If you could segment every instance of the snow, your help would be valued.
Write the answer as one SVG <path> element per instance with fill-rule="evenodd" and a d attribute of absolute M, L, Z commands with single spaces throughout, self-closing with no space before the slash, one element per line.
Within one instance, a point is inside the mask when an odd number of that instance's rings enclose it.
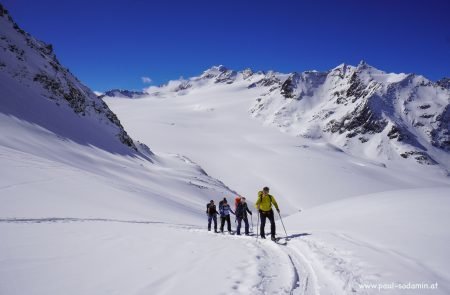
<path fill-rule="evenodd" d="M 338 199 L 375 192 L 401 188 L 426 187 L 450 184 L 441 168 L 435 167 L 422 167 L 401 162 L 389 163 L 351 155 L 322 142 L 285 135 L 272 125 L 262 126 L 260 121 L 251 118 L 248 111 L 261 90 L 257 88 L 246 89 L 246 81 L 237 81 L 231 85 L 215 84 L 192 88 L 188 93 L 180 96 L 161 88 L 159 97 L 149 97 L 131 101 L 120 99 L 106 99 L 107 103 L 120 118 L 133 138 L 151 144 L 153 151 L 178 152 L 187 156 L 204 168 L 213 176 L 218 178 L 241 194 L 254 200 L 258 191 L 265 185 L 270 186 L 284 205 L 283 212 L 289 213 Z M 326 178 L 327 186 L 321 185 Z M 389 169 L 383 168 L 389 164 Z"/>
<path fill-rule="evenodd" d="M 320 94 L 308 91 L 322 73 L 312 72 L 302 74 L 309 87 L 298 89 L 308 94 L 303 100 L 285 106 L 269 89 L 279 87 L 290 75 L 273 72 L 234 72 L 221 66 L 212 68 L 198 77 L 171 81 L 161 87 L 151 86 L 142 98 L 104 98 L 121 121 L 113 120 L 113 113 L 87 88 L 58 63 L 53 54 L 42 50 L 47 45 L 17 30 L 0 6 L 2 34 L 0 56 L 4 64 L 0 71 L 0 294 L 358 294 L 379 294 L 380 285 L 368 290 L 363 284 L 439 283 L 439 287 L 429 294 L 449 294 L 450 278 L 447 265 L 450 236 L 447 230 L 450 184 L 443 160 L 448 156 L 439 151 L 431 151 L 441 161 L 441 165 L 423 165 L 395 158 L 396 148 L 405 148 L 385 142 L 385 134 L 376 134 L 365 148 L 354 142 L 344 143 L 341 137 L 324 138 L 317 122 L 303 128 L 305 122 L 315 116 L 312 108 L 321 108 L 325 117 L 330 107 Z M 210 200 L 233 199 L 237 193 L 246 197 L 253 212 L 257 191 L 267 184 L 280 206 L 287 232 L 286 245 L 256 238 L 208 232 L 206 227 L 205 205 Z M 433 96 L 431 88 L 421 88 L 413 102 L 421 106 L 424 95 L 433 97 L 431 111 L 442 110 L 448 99 L 444 90 Z M 351 75 L 356 67 L 342 65 L 328 74 L 326 85 L 344 89 L 336 77 Z M 44 73 L 61 87 L 55 89 L 34 79 L 38 73 Z M 391 83 L 409 83 L 408 79 L 386 74 Z M 404 289 L 386 289 L 385 294 L 412 294 Z M 256 231 L 258 218 L 254 213 L 250 220 L 253 235 Z M 68 91 L 79 93 L 80 111 Z M 277 237 L 285 236 L 280 219 L 277 223 Z M 135 141 L 127 144 L 127 131 Z M 368 76 L 375 74 L 374 69 L 365 69 Z M 421 84 L 423 77 L 409 77 Z M 309 137 L 299 137 L 297 132 L 309 133 Z M 418 115 L 409 113 L 405 120 Z M 256 105 L 268 102 L 259 110 Z M 18 50 L 7 50 L 14 44 Z"/>
<path fill-rule="evenodd" d="M 445 273 L 448 256 L 445 250 L 449 238 L 442 225 L 449 223 L 445 211 L 450 181 L 441 167 L 420 165 L 402 161 L 383 161 L 384 157 L 375 157 L 379 150 L 374 142 L 364 151 L 369 157 L 353 155 L 323 140 L 313 140 L 282 133 L 273 124 L 262 125 L 260 121 L 251 118 L 249 111 L 261 89 L 247 89 L 247 83 L 237 78 L 233 84 L 227 85 L 213 83 L 194 86 L 182 96 L 160 87 L 158 97 L 148 97 L 133 101 L 106 98 L 107 103 L 121 118 L 129 133 L 143 142 L 151 142 L 155 151 L 178 151 L 199 163 L 213 176 L 222 180 L 250 200 L 254 201 L 256 192 L 264 185 L 270 186 L 280 205 L 282 214 L 290 216 L 285 221 L 291 239 L 279 257 L 289 257 L 292 278 L 299 277 L 297 292 L 315 294 L 374 294 L 379 291 L 364 289 L 361 284 L 378 283 L 440 283 L 440 288 L 434 293 L 445 294 L 449 285 L 449 278 Z M 398 289 L 384 291 L 389 294 L 401 294 Z M 278 224 L 278 234 L 283 235 L 283 228 Z M 302 213 L 294 213 L 302 208 Z M 301 288 L 310 283 L 307 289 Z"/>
<path fill-rule="evenodd" d="M 304 232 L 312 234 L 295 242 L 305 255 L 312 258 L 314 268 L 325 278 L 332 277 L 332 273 L 339 273 L 346 285 L 341 285 L 338 289 L 362 291 L 359 284 L 380 283 L 420 283 L 424 282 L 431 283 L 439 282 L 439 292 L 446 293 L 450 292 L 450 278 L 448 270 L 450 235 L 444 225 L 450 221 L 447 208 L 450 204 L 450 187 L 446 187 L 398 190 L 361 196 L 326 204 L 285 219 L 286 225 L 292 232 Z M 387 294 L 403 294 L 398 290 L 383 290 Z M 330 268 L 323 270 L 318 266 L 326 264 Z"/>

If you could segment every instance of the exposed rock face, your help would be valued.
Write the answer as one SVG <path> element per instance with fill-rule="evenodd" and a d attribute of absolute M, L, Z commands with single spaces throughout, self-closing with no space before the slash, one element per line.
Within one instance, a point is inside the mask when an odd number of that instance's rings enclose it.
<path fill-rule="evenodd" d="M 440 148 L 446 151 L 450 152 L 450 105 L 447 105 L 442 112 L 436 118 L 435 122 L 436 128 L 432 129 L 430 133 L 431 134 L 432 142 L 433 146 Z"/>
<path fill-rule="evenodd" d="M 434 165 L 438 164 L 435 160 L 430 157 L 427 153 L 419 151 L 408 151 L 410 152 L 405 152 L 401 154 L 401 157 L 408 159 L 409 157 L 413 157 L 418 163 L 428 165 Z"/>
<path fill-rule="evenodd" d="M 260 86 L 265 87 L 271 87 L 270 91 L 272 91 L 276 89 L 282 85 L 281 79 L 273 72 L 268 72 L 268 73 L 264 75 L 265 76 L 258 81 L 253 83 L 251 83 L 248 87 L 248 88 L 252 88 Z"/>
<path fill-rule="evenodd" d="M 121 97 L 134 98 L 138 98 L 147 95 L 147 93 L 141 91 L 137 91 L 118 89 L 113 89 L 107 91 L 103 94 L 98 97 L 101 98 L 102 98 L 106 96 L 109 97 Z"/>
<path fill-rule="evenodd" d="M 237 75 L 237 72 L 232 70 L 227 69 L 225 66 L 221 65 L 219 66 L 215 66 L 205 71 L 200 77 L 202 79 L 214 79 L 215 83 L 222 83 L 231 84 L 234 82 Z"/>
<path fill-rule="evenodd" d="M 436 84 L 442 87 L 450 90 L 450 78 L 444 77 L 446 78 L 442 78 L 442 79 L 437 81 Z"/>
<path fill-rule="evenodd" d="M 314 71 L 308 71 L 301 73 L 293 73 L 282 83 L 280 93 L 286 98 L 290 98 L 298 100 L 314 95 L 314 91 L 325 81 L 327 74 Z"/>
<path fill-rule="evenodd" d="M 333 119 L 334 120 L 329 121 L 327 128 L 324 130 L 334 133 L 338 132 L 340 134 L 346 133 L 346 137 L 350 138 L 354 137 L 358 135 L 363 135 L 368 133 L 373 134 L 382 132 L 387 125 L 387 121 L 383 119 L 381 115 L 374 112 L 374 111 L 370 106 L 370 102 L 366 100 L 366 102 L 357 106 L 352 112 L 348 113 L 344 116 L 338 121 Z"/>
<path fill-rule="evenodd" d="M 295 91 L 297 88 L 298 83 L 299 85 L 300 75 L 297 73 L 291 74 L 281 86 L 281 88 L 280 93 L 286 98 L 295 98 Z"/>

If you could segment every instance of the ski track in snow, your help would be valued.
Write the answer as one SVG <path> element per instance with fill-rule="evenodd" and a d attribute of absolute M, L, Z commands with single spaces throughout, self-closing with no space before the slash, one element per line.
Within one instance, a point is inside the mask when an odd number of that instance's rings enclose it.
<path fill-rule="evenodd" d="M 236 242 L 243 243 L 252 250 L 253 256 L 236 267 L 236 271 L 230 274 L 228 278 L 235 284 L 232 286 L 233 294 L 303 294 L 308 295 L 319 294 L 319 289 L 317 286 L 318 277 L 311 263 L 296 245 L 299 243 L 309 244 L 302 239 L 305 234 L 292 235 L 288 237 L 287 245 L 277 244 L 269 240 L 262 240 L 254 235 L 248 236 L 241 236 L 208 232 L 203 227 L 187 224 L 177 224 L 151 220 L 129 220 L 105 218 L 86 218 L 64 217 L 48 217 L 44 218 L 1 218 L 0 223 L 33 224 L 74 223 L 99 222 L 139 224 L 145 224 L 157 226 L 165 226 L 189 231 L 195 234 L 204 235 L 211 235 L 211 238 L 226 239 L 234 239 Z M 251 281 L 255 276 L 257 273 L 258 282 Z M 218 249 L 219 253 L 223 254 L 226 249 Z M 250 282 L 246 279 L 250 277 Z"/>
<path fill-rule="evenodd" d="M 255 257 L 257 261 L 258 275 L 261 279 L 250 290 L 252 294 L 298 294 L 307 295 L 320 294 L 317 282 L 318 278 L 311 263 L 296 246 L 294 243 L 304 243 L 301 239 L 305 234 L 292 235 L 288 237 L 288 241 L 286 245 L 276 244 L 269 240 L 262 240 L 253 236 L 240 236 L 224 234 L 214 234 L 219 238 L 230 238 L 239 241 L 247 242 L 249 247 L 253 247 L 256 253 Z M 191 231 L 199 233 L 204 233 L 204 229 L 191 229 Z M 242 290 L 242 294 L 246 294 L 245 290 Z"/>
<path fill-rule="evenodd" d="M 228 243 L 212 243 L 205 254 L 191 266 L 190 272 L 201 273 L 204 265 L 209 263 L 208 257 L 228 255 L 230 238 L 235 243 L 239 243 L 237 248 L 248 248 L 247 257 L 243 256 L 223 280 L 229 289 L 226 293 L 215 290 L 211 293 L 218 294 L 295 294 L 309 295 L 320 294 L 373 294 L 368 290 L 360 289 L 359 285 L 371 279 L 376 279 L 378 274 L 365 272 L 349 252 L 337 249 L 331 244 L 326 243 L 319 237 L 310 237 L 310 233 L 300 233 L 288 235 L 286 239 L 286 245 L 275 243 L 268 239 L 264 240 L 256 237 L 253 232 L 251 236 L 241 236 L 209 232 L 202 226 L 197 225 L 172 223 L 155 220 L 147 220 L 100 218 L 55 217 L 46 217 L 42 218 L 0 218 L 0 224 L 27 224 L 44 225 L 74 223 L 117 223 L 156 226 L 162 229 L 169 228 L 191 233 L 200 237 L 192 241 L 204 241 L 206 236 L 212 239 L 219 239 L 228 240 Z M 414 267 L 419 262 L 407 257 L 397 257 L 399 254 L 357 239 L 344 233 L 329 232 L 325 233 L 334 237 L 339 240 L 374 252 L 383 255 L 387 253 L 408 266 Z M 169 277 L 162 276 L 158 279 L 151 281 L 141 290 L 169 290 L 173 280 Z M 420 264 L 421 269 L 425 269 L 437 277 L 441 276 Z"/>

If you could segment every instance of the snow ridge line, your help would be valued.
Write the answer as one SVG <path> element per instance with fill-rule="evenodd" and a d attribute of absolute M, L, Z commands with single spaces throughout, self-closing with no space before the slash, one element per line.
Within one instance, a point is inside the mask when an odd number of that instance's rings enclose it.
<path fill-rule="evenodd" d="M 124 220 L 120 219 L 98 218 L 83 218 L 63 217 L 65 218 L 59 217 L 50 217 L 46 218 L 0 218 L 0 223 L 59 223 L 82 222 L 110 222 L 121 223 L 144 224 L 157 224 L 174 226 L 188 228 L 188 229 L 195 228 L 199 227 L 194 225 L 188 224 L 178 224 L 165 222 L 161 221 L 139 220 Z"/>

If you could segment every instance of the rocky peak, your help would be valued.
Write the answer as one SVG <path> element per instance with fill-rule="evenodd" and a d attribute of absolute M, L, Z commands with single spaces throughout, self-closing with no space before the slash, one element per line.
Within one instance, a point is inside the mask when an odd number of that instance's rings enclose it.
<path fill-rule="evenodd" d="M 350 77 L 352 75 L 356 68 L 353 66 L 343 63 L 341 64 L 329 71 L 329 76 L 332 77 L 343 79 Z"/>
<path fill-rule="evenodd" d="M 247 68 L 242 71 L 243 79 L 245 80 L 251 77 L 251 75 L 252 77 L 254 73 L 252 69 L 251 68 Z"/>
<path fill-rule="evenodd" d="M 227 69 L 225 66 L 221 65 L 217 66 L 214 66 L 207 70 L 199 77 L 202 79 L 210 79 L 214 80 L 214 83 L 224 83 L 229 84 L 233 83 L 237 75 L 237 71 Z"/>
<path fill-rule="evenodd" d="M 27 95 L 22 96 L 27 100 L 37 105 L 45 105 L 48 100 L 59 108 L 61 113 L 66 112 L 68 107 L 81 120 L 87 120 L 82 117 L 88 117 L 96 120 L 90 120 L 96 124 L 95 129 L 104 130 L 112 134 L 123 144 L 136 150 L 136 146 L 126 132 L 117 117 L 102 100 L 97 97 L 90 89 L 85 86 L 67 69 L 61 65 L 53 51 L 53 46 L 37 40 L 18 26 L 4 7 L 0 5 L 0 70 L 2 74 L 3 83 L 16 84 L 18 91 L 27 91 Z M 9 97 L 5 97 L 4 105 L 10 113 L 19 118 L 30 121 L 37 120 L 46 128 L 62 130 L 64 126 L 52 126 L 43 114 L 31 114 L 23 109 L 23 105 L 12 104 L 8 101 Z M 95 138 L 89 135 L 90 131 L 86 131 L 85 135 L 95 142 Z M 79 139 L 83 135 L 77 135 Z M 103 145 L 99 140 L 98 144 Z M 66 130 L 71 130 L 68 126 Z M 41 99 L 42 103 L 38 104 Z"/>
<path fill-rule="evenodd" d="M 272 91 L 278 88 L 282 85 L 282 82 L 275 72 L 271 71 L 265 73 L 263 78 L 249 85 L 248 88 L 253 88 L 259 86 L 266 87 L 270 87 L 270 91 Z"/>
<path fill-rule="evenodd" d="M 441 79 L 436 82 L 436 84 L 442 87 L 443 88 L 450 90 L 450 78 L 446 77 L 445 77 Z"/>
<path fill-rule="evenodd" d="M 137 91 L 118 89 L 114 89 L 106 91 L 104 94 L 103 94 L 98 97 L 101 98 L 102 98 L 106 96 L 109 97 L 120 97 L 135 98 L 143 96 L 147 94 L 146 92 Z"/>
<path fill-rule="evenodd" d="M 281 86 L 281 90 L 280 91 L 282 95 L 286 98 L 298 98 L 296 94 L 296 90 L 298 86 L 300 80 L 300 76 L 301 75 L 296 72 L 293 73 L 289 75 L 289 76 Z"/>
<path fill-rule="evenodd" d="M 202 78 L 209 79 L 214 78 L 218 76 L 223 73 L 227 72 L 228 70 L 225 66 L 221 65 L 217 65 L 219 66 L 213 66 L 205 71 L 203 73 L 200 77 Z"/>
<path fill-rule="evenodd" d="M 358 63 L 357 68 L 361 69 L 366 68 L 372 67 L 370 66 L 369 66 L 365 60 L 362 60 Z"/>

